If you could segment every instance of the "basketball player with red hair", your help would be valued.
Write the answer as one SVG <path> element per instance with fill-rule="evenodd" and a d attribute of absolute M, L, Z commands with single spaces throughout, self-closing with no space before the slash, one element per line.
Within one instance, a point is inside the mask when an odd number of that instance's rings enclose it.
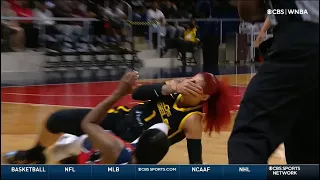
<path fill-rule="evenodd" d="M 119 106 L 109 110 L 98 124 L 104 129 L 110 130 L 118 137 L 128 142 L 132 142 L 137 138 L 146 130 L 155 124 L 160 123 L 166 123 L 169 127 L 168 137 L 171 145 L 172 145 L 186 138 L 190 164 L 202 164 L 202 146 L 201 142 L 203 130 L 203 124 L 205 124 L 205 132 L 219 132 L 223 126 L 229 124 L 230 120 L 230 109 L 231 103 L 228 88 L 223 82 L 218 80 L 215 76 L 209 73 L 200 73 L 191 78 L 181 79 L 176 79 L 163 83 L 147 84 L 137 87 L 132 93 L 132 98 L 143 102 L 136 105 L 130 109 L 123 106 Z M 37 144 L 31 149 L 24 151 L 19 151 L 11 156 L 5 156 L 6 161 L 12 164 L 24 162 L 32 162 L 45 163 L 46 160 L 43 154 L 44 149 L 48 147 L 58 140 L 62 133 L 66 133 L 78 136 L 84 135 L 81 125 L 82 121 L 90 111 L 90 109 L 70 109 L 66 110 L 61 110 L 52 114 L 46 122 L 46 126 L 40 135 Z"/>

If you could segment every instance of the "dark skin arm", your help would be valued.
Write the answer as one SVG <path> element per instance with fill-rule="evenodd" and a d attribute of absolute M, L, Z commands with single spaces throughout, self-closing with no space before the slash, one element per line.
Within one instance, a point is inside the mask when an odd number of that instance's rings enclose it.
<path fill-rule="evenodd" d="M 103 128 L 99 125 L 106 115 L 107 110 L 108 110 L 119 100 L 124 96 L 131 92 L 136 79 L 138 77 L 136 72 L 129 72 L 123 76 L 118 87 L 114 93 L 102 102 L 89 112 L 82 122 L 81 125 L 82 130 L 87 134 L 90 140 L 95 148 L 99 149 L 101 156 L 101 163 L 106 164 L 114 164 L 119 155 L 122 148 L 121 144 L 117 139 L 110 135 L 106 133 Z"/>
<path fill-rule="evenodd" d="M 238 0 L 237 3 L 237 7 L 239 15 L 241 19 L 247 22 L 254 22 L 265 18 L 265 11 L 263 7 L 263 3 L 262 0 Z"/>
<path fill-rule="evenodd" d="M 107 110 L 111 108 L 121 97 L 122 96 L 116 95 L 112 95 L 102 102 L 89 113 L 84 119 L 81 125 L 83 130 L 88 136 L 94 147 L 98 149 L 102 155 L 106 154 L 110 154 L 108 158 L 103 158 L 103 155 L 101 158 L 102 163 L 105 164 L 113 164 L 116 160 L 119 154 L 120 149 L 121 149 L 120 145 L 115 138 L 111 137 L 111 136 L 104 132 L 104 130 L 99 124 L 99 123 L 103 118 L 106 114 Z"/>

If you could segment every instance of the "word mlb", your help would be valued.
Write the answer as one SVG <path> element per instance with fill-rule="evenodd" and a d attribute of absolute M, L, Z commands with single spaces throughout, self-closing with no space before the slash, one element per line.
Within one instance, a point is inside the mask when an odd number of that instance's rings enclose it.
<path fill-rule="evenodd" d="M 268 9 L 267 12 L 268 15 L 299 15 L 308 14 L 308 11 L 305 9 Z"/>

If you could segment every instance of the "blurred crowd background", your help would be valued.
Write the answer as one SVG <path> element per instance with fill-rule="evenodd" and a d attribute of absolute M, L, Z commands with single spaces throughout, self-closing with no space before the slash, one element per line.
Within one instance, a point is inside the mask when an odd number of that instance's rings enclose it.
<path fill-rule="evenodd" d="M 238 47 L 239 55 L 243 60 L 254 61 L 254 34 L 258 34 L 263 21 L 252 24 L 241 22 L 238 16 L 235 0 L 121 0 L 7 0 L 1 0 L 1 51 L 6 52 L 31 50 L 38 51 L 43 50 L 61 52 L 75 52 L 98 51 L 109 49 L 129 49 L 133 50 L 156 49 L 161 57 L 166 55 L 168 49 L 177 49 L 181 54 L 181 58 L 185 60 L 185 53 L 197 48 L 202 48 L 204 59 L 218 59 L 219 48 L 228 41 L 228 37 L 238 34 L 244 34 L 243 41 Z M 210 52 L 209 58 L 205 57 L 206 52 Z"/>
<path fill-rule="evenodd" d="M 63 39 L 68 43 L 88 41 L 94 46 L 101 41 L 108 41 L 119 42 L 127 40 L 129 34 L 135 37 L 142 37 L 149 38 L 149 26 L 141 22 L 159 21 L 159 25 L 153 23 L 153 30 L 161 32 L 168 38 L 172 38 L 182 36 L 184 31 L 188 25 L 188 20 L 195 18 L 238 18 L 235 1 L 231 0 L 227 1 L 217 0 L 188 0 L 184 1 L 172 0 L 161 0 L 157 1 L 151 0 L 128 0 L 124 1 L 110 0 L 47 0 L 1 0 L 1 16 L 33 17 L 45 20 L 45 22 L 26 20 L 6 20 L 2 19 L 2 30 L 8 27 L 11 32 L 10 43 L 12 50 L 18 51 L 27 48 L 37 48 L 41 45 L 39 39 L 41 25 L 43 25 L 45 33 L 50 37 L 46 37 L 46 44 L 48 48 L 55 49 L 59 47 L 53 43 L 61 35 L 65 36 Z M 218 22 L 207 22 L 203 24 L 198 21 L 199 33 L 204 36 L 208 33 L 219 35 L 220 27 Z M 222 35 L 224 36 L 228 33 L 238 31 L 239 22 L 231 22 L 225 24 Z M 73 21 L 71 18 L 95 18 L 99 21 L 93 21 L 89 23 L 89 27 L 85 28 L 83 21 Z M 50 20 L 51 17 L 62 18 L 70 18 L 71 21 L 58 21 Z M 180 21 L 174 21 L 166 22 L 165 19 L 180 19 Z M 156 48 L 156 40 L 153 40 L 153 47 Z M 132 28 L 129 27 L 131 21 L 142 23 L 131 23 Z M 92 39 L 85 39 L 87 35 Z M 159 30 L 156 26 L 160 26 Z"/>

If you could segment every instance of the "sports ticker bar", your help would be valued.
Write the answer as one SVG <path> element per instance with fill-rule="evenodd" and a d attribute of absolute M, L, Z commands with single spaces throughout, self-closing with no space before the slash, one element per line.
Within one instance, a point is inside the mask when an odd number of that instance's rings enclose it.
<path fill-rule="evenodd" d="M 273 166 L 263 165 L 1 165 L 1 180 L 84 180 L 100 180 L 104 179 L 111 180 L 207 180 L 211 179 L 228 180 L 274 180 L 282 179 L 295 180 L 319 180 L 319 165 L 277 165 Z"/>

